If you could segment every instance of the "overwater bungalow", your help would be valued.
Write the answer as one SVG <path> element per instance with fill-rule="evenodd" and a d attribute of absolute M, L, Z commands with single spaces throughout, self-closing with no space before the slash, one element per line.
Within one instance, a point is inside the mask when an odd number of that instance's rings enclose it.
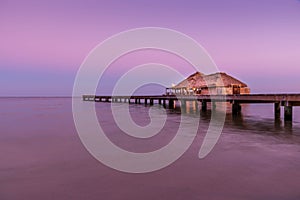
<path fill-rule="evenodd" d="M 210 95 L 219 94 L 250 94 L 250 89 L 246 84 L 239 80 L 223 72 L 220 72 L 212 74 L 206 75 L 200 72 L 196 72 L 191 75 L 176 85 L 166 89 L 166 95 L 207 95 L 212 94 Z"/>

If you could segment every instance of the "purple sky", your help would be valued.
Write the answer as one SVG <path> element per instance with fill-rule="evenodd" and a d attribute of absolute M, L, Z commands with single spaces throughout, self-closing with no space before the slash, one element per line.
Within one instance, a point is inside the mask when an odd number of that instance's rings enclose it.
<path fill-rule="evenodd" d="M 154 26 L 174 29 L 189 35 L 205 47 L 220 69 L 246 82 L 251 88 L 253 92 L 300 92 L 300 0 L 235 0 L 163 1 L 159 0 L 143 1 L 77 1 L 24 1 L 0 0 L 0 96 L 52 96 L 69 96 L 72 92 L 73 83 L 77 70 L 89 52 L 99 43 L 112 35 L 125 30 L 139 27 Z M 140 61 L 149 61 L 156 62 L 169 60 L 169 64 L 176 64 L 187 76 L 191 71 L 184 71 L 186 64 L 175 59 L 170 61 L 169 56 L 157 56 L 153 53 L 147 53 L 140 54 Z M 130 59 L 126 59 L 122 62 L 117 62 L 111 66 L 112 70 L 108 77 L 117 78 L 118 67 L 122 66 L 129 70 Z"/>

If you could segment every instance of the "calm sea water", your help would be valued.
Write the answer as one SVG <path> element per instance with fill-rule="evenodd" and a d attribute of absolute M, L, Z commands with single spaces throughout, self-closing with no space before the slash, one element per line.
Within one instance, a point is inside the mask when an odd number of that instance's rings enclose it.
<path fill-rule="evenodd" d="M 198 159 L 198 153 L 210 120 L 210 112 L 197 114 L 191 112 L 184 115 L 192 119 L 200 117 L 200 125 L 197 137 L 187 152 L 178 160 L 171 165 L 163 169 L 152 173 L 142 174 L 129 174 L 116 171 L 105 166 L 93 158 L 82 145 L 74 125 L 70 98 L 0 98 L 0 200 L 24 199 L 37 200 L 55 199 L 59 200 L 74 199 L 175 199 L 261 199 L 296 200 L 300 199 L 300 111 L 298 107 L 294 109 L 294 123 L 285 123 L 279 120 L 275 121 L 273 115 L 273 105 L 243 105 L 241 116 L 234 118 L 228 112 L 223 131 L 219 141 L 211 153 L 204 159 Z M 135 139 L 123 133 L 113 121 L 109 103 L 97 103 L 96 106 L 99 122 L 110 139 L 119 146 L 125 149 L 136 152 L 146 152 L 161 148 L 173 138 L 180 123 L 180 111 L 167 110 L 168 115 L 166 125 L 159 134 L 149 139 Z M 130 105 L 130 112 L 133 119 L 138 125 L 145 126 L 150 122 L 149 113 L 149 108 L 142 105 Z M 152 108 L 159 110 L 164 108 L 156 105 Z M 83 106 L 91 102 L 81 102 Z M 157 114 L 157 118 L 162 117 Z"/>

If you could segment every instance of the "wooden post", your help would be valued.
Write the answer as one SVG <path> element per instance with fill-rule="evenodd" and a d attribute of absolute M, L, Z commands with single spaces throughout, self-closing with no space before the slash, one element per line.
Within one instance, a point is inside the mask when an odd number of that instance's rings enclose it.
<path fill-rule="evenodd" d="M 180 105 L 181 111 L 182 113 L 186 113 L 187 111 L 187 109 L 186 100 L 180 100 Z"/>
<path fill-rule="evenodd" d="M 241 111 L 241 107 L 239 103 L 237 102 L 233 102 L 232 107 L 232 114 L 235 115 L 239 114 Z"/>
<path fill-rule="evenodd" d="M 170 99 L 169 100 L 169 109 L 173 109 L 174 107 L 174 100 Z"/>
<path fill-rule="evenodd" d="M 212 106 L 212 109 L 215 110 L 216 108 L 216 102 L 214 101 L 211 102 Z"/>
<path fill-rule="evenodd" d="M 198 101 L 196 100 L 194 101 L 195 109 L 195 113 L 198 113 L 199 112 L 198 107 Z"/>
<path fill-rule="evenodd" d="M 150 105 L 151 105 L 155 104 L 153 103 L 153 99 L 150 99 Z"/>
<path fill-rule="evenodd" d="M 281 107 L 280 106 L 280 102 L 276 102 L 275 104 L 274 102 L 274 113 L 275 119 L 279 119 L 280 117 Z"/>
<path fill-rule="evenodd" d="M 161 99 L 158 99 L 158 102 L 161 106 Z"/>
<path fill-rule="evenodd" d="M 288 102 L 286 102 L 284 108 L 284 120 L 287 121 L 292 121 L 293 119 L 293 110 L 292 105 Z"/>
<path fill-rule="evenodd" d="M 181 107 L 186 107 L 186 100 L 181 100 Z"/>
<path fill-rule="evenodd" d="M 207 111 L 207 103 L 204 99 L 202 102 L 202 111 Z"/>
<path fill-rule="evenodd" d="M 147 99 L 145 97 L 144 102 L 144 104 L 147 105 Z"/>
<path fill-rule="evenodd" d="M 166 108 L 166 101 L 167 100 L 163 99 L 163 107 Z"/>
<path fill-rule="evenodd" d="M 138 99 L 135 99 L 135 104 L 139 103 L 138 102 Z"/>
<path fill-rule="evenodd" d="M 189 108 L 191 107 L 187 106 L 187 101 L 185 99 L 181 99 L 183 100 L 180 100 L 180 105 L 181 113 L 186 113 L 190 111 L 187 109 L 191 109 Z"/>

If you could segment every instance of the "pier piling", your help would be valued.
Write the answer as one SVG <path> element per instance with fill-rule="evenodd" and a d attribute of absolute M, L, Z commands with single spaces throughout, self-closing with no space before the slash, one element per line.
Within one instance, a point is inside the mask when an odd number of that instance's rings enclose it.
<path fill-rule="evenodd" d="M 174 100 L 170 99 L 169 102 L 169 109 L 175 108 L 174 107 Z"/>
<path fill-rule="evenodd" d="M 186 100 L 181 100 L 180 103 L 181 101 L 181 106 L 184 107 L 186 107 Z"/>
<path fill-rule="evenodd" d="M 216 108 L 216 102 L 214 101 L 212 101 L 212 109 L 215 110 Z"/>
<path fill-rule="evenodd" d="M 150 105 L 153 105 L 154 104 L 153 99 L 150 99 Z"/>
<path fill-rule="evenodd" d="M 280 102 L 276 102 L 275 104 L 274 102 L 274 113 L 275 119 L 279 119 L 281 114 L 281 107 Z"/>
<path fill-rule="evenodd" d="M 202 106 L 201 110 L 203 111 L 207 111 L 207 102 L 203 100 L 202 102 Z"/>
<path fill-rule="evenodd" d="M 284 120 L 287 121 L 292 121 L 293 119 L 293 109 L 292 105 L 288 102 L 287 101 L 284 107 Z"/>
<path fill-rule="evenodd" d="M 235 115 L 239 114 L 241 111 L 241 106 L 239 102 L 233 102 L 232 105 L 232 114 Z"/>

